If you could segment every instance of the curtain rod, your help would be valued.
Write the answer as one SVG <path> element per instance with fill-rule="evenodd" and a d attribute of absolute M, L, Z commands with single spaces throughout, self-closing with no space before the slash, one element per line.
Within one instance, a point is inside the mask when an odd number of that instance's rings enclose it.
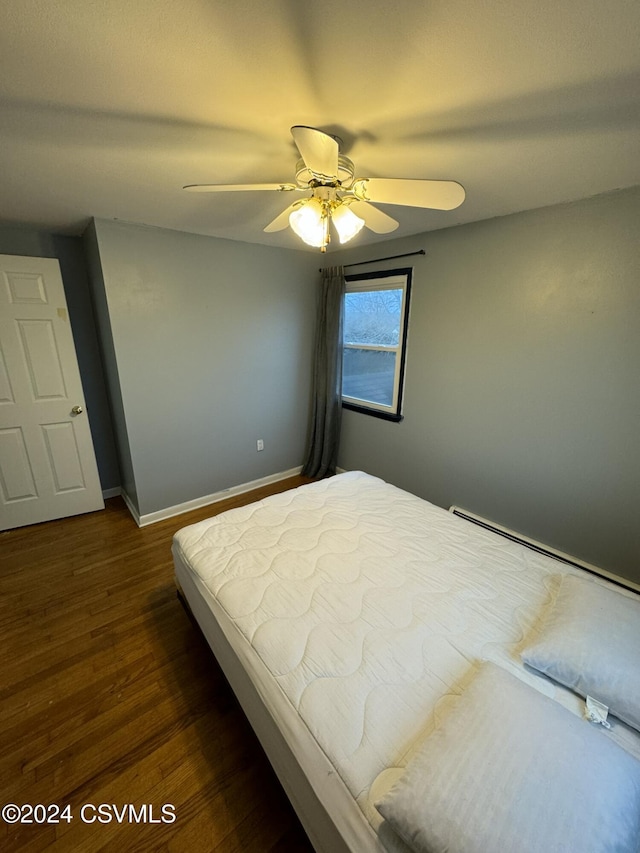
<path fill-rule="evenodd" d="M 349 264 L 343 265 L 346 267 L 350 267 L 375 263 L 407 257 L 417 255 L 425 255 L 426 253 L 424 249 L 422 249 L 415 251 L 381 258 Z M 323 271 L 321 267 L 319 271 Z"/>

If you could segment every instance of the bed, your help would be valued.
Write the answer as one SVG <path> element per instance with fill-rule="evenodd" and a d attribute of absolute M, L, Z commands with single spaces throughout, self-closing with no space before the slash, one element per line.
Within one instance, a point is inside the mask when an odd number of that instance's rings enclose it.
<path fill-rule="evenodd" d="M 560 851 L 588 821 L 579 811 L 592 795 L 616 826 L 605 826 L 603 840 L 583 849 L 640 850 L 640 666 L 639 601 L 635 593 L 505 539 L 363 472 L 348 472 L 231 510 L 181 530 L 174 536 L 173 553 L 177 584 L 225 673 L 316 850 L 325 853 L 537 849 L 552 777 L 570 799 L 551 830 Z M 543 661 L 550 616 L 562 597 L 578 600 L 568 583 L 583 584 L 586 594 L 608 604 L 586 633 L 596 639 L 594 673 L 602 665 L 610 714 L 591 708 L 592 722 L 585 722 L 584 686 L 552 668 L 559 656 L 552 649 L 550 666 Z M 624 627 L 613 668 L 602 624 Z M 514 791 L 518 783 L 527 802 L 522 827 Z M 520 833 L 518 846 L 510 848 L 506 829 Z M 462 822 L 463 834 L 453 840 L 446 833 Z M 572 744 L 560 768 L 554 756 Z M 612 689 L 608 675 L 623 666 Z M 525 773 L 519 750 L 529 751 Z M 626 618 L 616 616 L 620 600 Z M 581 793 L 585 775 L 592 777 Z"/>

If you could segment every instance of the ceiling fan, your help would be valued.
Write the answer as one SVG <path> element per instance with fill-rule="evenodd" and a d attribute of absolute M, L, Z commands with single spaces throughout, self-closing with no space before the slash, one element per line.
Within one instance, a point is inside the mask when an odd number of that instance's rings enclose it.
<path fill-rule="evenodd" d="M 339 152 L 340 139 L 313 127 L 297 125 L 290 129 L 301 157 L 296 166 L 296 183 L 236 184 L 207 184 L 187 185 L 183 189 L 193 192 L 273 191 L 285 193 L 305 192 L 308 196 L 295 201 L 264 228 L 264 232 L 276 232 L 290 226 L 303 241 L 325 252 L 330 240 L 330 222 L 334 225 L 341 243 L 347 243 L 365 226 L 379 235 L 395 231 L 399 223 L 369 202 L 445 210 L 455 209 L 465 200 L 465 189 L 456 181 L 379 178 L 356 178 L 353 161 Z"/>

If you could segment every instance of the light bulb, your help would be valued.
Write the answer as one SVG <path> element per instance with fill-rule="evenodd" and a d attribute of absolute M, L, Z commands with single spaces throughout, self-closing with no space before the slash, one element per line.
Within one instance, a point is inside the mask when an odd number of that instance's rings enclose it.
<path fill-rule="evenodd" d="M 348 205 L 341 204 L 332 211 L 332 219 L 335 225 L 339 238 L 341 244 L 346 243 L 358 234 L 365 224 L 364 220 L 356 215 L 349 209 Z"/>
<path fill-rule="evenodd" d="M 316 198 L 311 198 L 292 212 L 289 217 L 289 223 L 294 232 L 307 244 L 317 248 L 322 248 L 324 243 L 325 229 L 323 223 L 323 210 L 321 202 Z"/>

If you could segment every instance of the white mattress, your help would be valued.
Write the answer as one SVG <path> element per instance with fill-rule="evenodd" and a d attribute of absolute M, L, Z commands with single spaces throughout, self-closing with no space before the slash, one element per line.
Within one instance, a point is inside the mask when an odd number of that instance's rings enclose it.
<path fill-rule="evenodd" d="M 497 536 L 365 473 L 350 472 L 235 509 L 177 532 L 174 542 L 176 573 L 203 629 L 210 618 L 219 626 L 322 805 L 351 850 L 407 850 L 383 822 L 373 804 L 400 775 L 408 759 L 432 729 L 439 712 L 459 696 L 481 660 L 492 660 L 579 715 L 583 703 L 567 690 L 525 670 L 518 655 L 564 573 L 584 573 Z M 608 735 L 640 759 L 640 736 L 614 719 Z M 311 839 L 322 848 L 321 833 Z"/>

